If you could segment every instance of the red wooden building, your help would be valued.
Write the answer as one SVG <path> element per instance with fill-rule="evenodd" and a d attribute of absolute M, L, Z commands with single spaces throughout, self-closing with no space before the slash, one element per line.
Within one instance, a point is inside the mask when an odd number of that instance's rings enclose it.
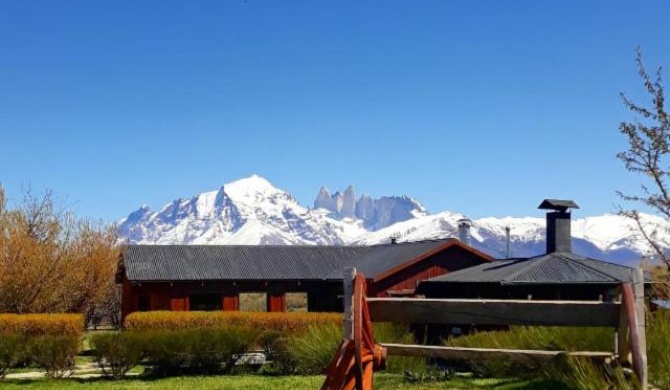
<path fill-rule="evenodd" d="M 342 311 L 342 278 L 345 267 L 355 267 L 367 276 L 370 296 L 411 296 L 420 281 L 465 268 L 492 261 L 491 257 L 454 239 L 446 239 L 370 246 L 259 246 L 139 245 L 128 246 L 124 251 L 117 274 L 117 283 L 121 284 L 123 317 L 135 311 L 164 310 L 244 310 L 242 297 L 253 294 L 262 296 L 262 311 L 287 311 L 287 296 L 296 294 L 304 296 L 307 311 Z"/>

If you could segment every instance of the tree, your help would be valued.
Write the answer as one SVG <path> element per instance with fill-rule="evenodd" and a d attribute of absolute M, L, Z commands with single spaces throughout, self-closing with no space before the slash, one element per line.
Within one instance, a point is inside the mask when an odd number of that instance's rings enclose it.
<path fill-rule="evenodd" d="M 96 313 L 105 313 L 109 307 L 117 307 L 114 277 L 120 254 L 114 227 L 77 218 L 71 213 L 57 207 L 51 192 L 46 192 L 41 196 L 36 196 L 30 191 L 25 191 L 16 208 L 10 209 L 7 204 L 2 187 L 0 185 L 0 312 L 23 313 L 58 312 L 82 312 L 89 321 Z"/>
<path fill-rule="evenodd" d="M 638 47 L 636 59 L 639 74 L 643 82 L 645 88 L 651 99 L 651 106 L 640 105 L 632 101 L 624 93 L 620 94 L 624 105 L 636 115 L 633 121 L 625 121 L 620 124 L 620 132 L 626 136 L 628 143 L 628 149 L 616 155 L 624 163 L 626 170 L 643 177 L 640 194 L 634 195 L 618 192 L 623 200 L 646 207 L 665 219 L 670 220 L 670 156 L 670 124 L 668 114 L 664 106 L 664 89 L 662 83 L 662 68 L 658 67 L 653 78 L 647 71 L 644 65 L 642 52 Z M 670 255 L 665 248 L 669 247 L 667 240 L 668 234 L 648 226 L 643 223 L 640 213 L 636 209 L 622 210 L 622 214 L 631 218 L 635 221 L 643 238 L 650 246 L 654 258 L 660 261 L 670 271 Z"/>

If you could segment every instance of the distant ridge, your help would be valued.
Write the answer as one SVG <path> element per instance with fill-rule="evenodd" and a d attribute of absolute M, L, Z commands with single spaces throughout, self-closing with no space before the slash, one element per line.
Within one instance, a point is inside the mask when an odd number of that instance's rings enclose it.
<path fill-rule="evenodd" d="M 464 214 L 447 211 L 431 215 L 417 200 L 407 196 L 387 196 L 376 199 L 363 195 L 356 199 L 355 189 L 350 185 L 343 193 L 337 192 L 331 195 L 327 188 L 321 187 L 311 209 L 300 205 L 289 193 L 274 186 L 258 174 L 222 185 L 218 190 L 202 193 L 186 199 L 175 199 L 156 212 L 144 205 L 119 222 L 118 235 L 127 243 L 161 244 L 275 244 L 329 245 L 372 244 L 388 242 L 392 236 L 401 241 L 413 241 L 457 236 L 457 222 Z M 608 214 L 599 216 L 572 220 L 573 251 L 584 256 L 630 265 L 638 262 L 649 249 L 637 231 L 634 222 L 617 215 Z M 512 256 L 519 257 L 533 256 L 545 252 L 545 220 L 541 213 L 536 217 L 474 219 L 471 233 L 473 246 L 496 257 L 503 257 L 505 249 L 505 226 L 511 226 Z M 666 242 L 670 225 L 660 217 L 643 215 L 643 223 L 650 229 L 657 229 L 662 242 Z M 534 210 L 534 205 L 529 205 L 529 210 Z"/>

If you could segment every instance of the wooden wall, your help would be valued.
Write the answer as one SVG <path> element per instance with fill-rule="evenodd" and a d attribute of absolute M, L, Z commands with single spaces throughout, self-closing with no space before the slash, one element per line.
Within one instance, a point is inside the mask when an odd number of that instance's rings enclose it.
<path fill-rule="evenodd" d="M 267 311 L 280 312 L 287 310 L 286 292 L 305 292 L 308 298 L 308 311 L 320 312 L 327 311 L 342 311 L 342 281 L 222 281 L 200 282 L 157 282 L 131 283 L 122 281 L 122 314 L 123 318 L 132 312 L 142 309 L 149 310 L 189 311 L 192 305 L 188 297 L 198 294 L 218 294 L 221 298 L 221 311 L 235 311 L 240 309 L 239 293 L 252 292 L 262 292 L 267 294 Z M 420 281 L 482 263 L 483 258 L 459 246 L 452 246 L 436 254 L 403 268 L 399 267 L 387 276 L 375 281 L 370 279 L 368 285 L 368 295 L 380 297 L 403 295 L 411 296 Z"/>
<path fill-rule="evenodd" d="M 406 268 L 401 269 L 385 278 L 368 284 L 368 295 L 372 296 L 383 297 L 402 295 L 412 296 L 419 282 L 428 279 L 442 275 L 465 268 L 484 263 L 481 257 L 462 248 L 457 246 L 452 246 L 441 252 L 436 254 Z"/>
<path fill-rule="evenodd" d="M 189 297 L 199 294 L 215 294 L 220 295 L 221 302 L 220 306 L 222 311 L 238 311 L 240 307 L 239 293 L 258 292 L 267 293 L 266 310 L 270 312 L 283 312 L 287 310 L 286 292 L 300 292 L 308 294 L 308 311 L 342 311 L 341 304 L 337 295 L 341 293 L 341 282 L 309 281 L 286 281 L 276 282 L 254 281 L 188 282 L 155 282 L 133 283 L 123 280 L 122 285 L 122 317 L 124 318 L 129 314 L 142 309 L 142 304 L 146 303 L 145 310 L 160 310 L 183 311 L 191 310 L 192 303 Z"/>

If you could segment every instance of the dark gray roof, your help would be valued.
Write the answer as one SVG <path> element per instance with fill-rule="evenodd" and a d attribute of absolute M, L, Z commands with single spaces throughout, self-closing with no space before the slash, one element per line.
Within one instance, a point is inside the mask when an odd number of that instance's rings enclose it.
<path fill-rule="evenodd" d="M 538 207 L 538 209 L 558 210 L 565 211 L 570 208 L 579 209 L 579 206 L 572 200 L 547 199 L 544 199 Z"/>
<path fill-rule="evenodd" d="M 354 246 L 282 246 L 218 245 L 131 245 L 124 251 L 124 264 L 128 280 L 137 281 L 156 281 L 179 280 L 186 281 L 215 280 L 314 279 L 321 279 L 340 267 L 344 260 L 353 258 L 367 251 L 370 247 Z"/>
<path fill-rule="evenodd" d="M 464 269 L 427 280 L 421 283 L 443 283 L 447 282 L 462 283 L 489 283 L 512 284 L 564 284 L 601 283 L 610 284 L 631 281 L 631 272 L 632 268 L 584 257 L 573 253 L 553 253 L 532 258 L 499 260 Z"/>
<path fill-rule="evenodd" d="M 214 280 L 319 280 L 324 279 L 341 280 L 344 267 L 354 266 L 369 278 L 374 277 L 394 267 L 410 261 L 449 242 L 456 242 L 451 240 L 428 241 L 368 246 L 300 246 L 288 245 L 284 246 L 218 245 L 130 245 L 125 250 L 123 256 L 126 277 L 132 281 L 191 281 Z"/>

